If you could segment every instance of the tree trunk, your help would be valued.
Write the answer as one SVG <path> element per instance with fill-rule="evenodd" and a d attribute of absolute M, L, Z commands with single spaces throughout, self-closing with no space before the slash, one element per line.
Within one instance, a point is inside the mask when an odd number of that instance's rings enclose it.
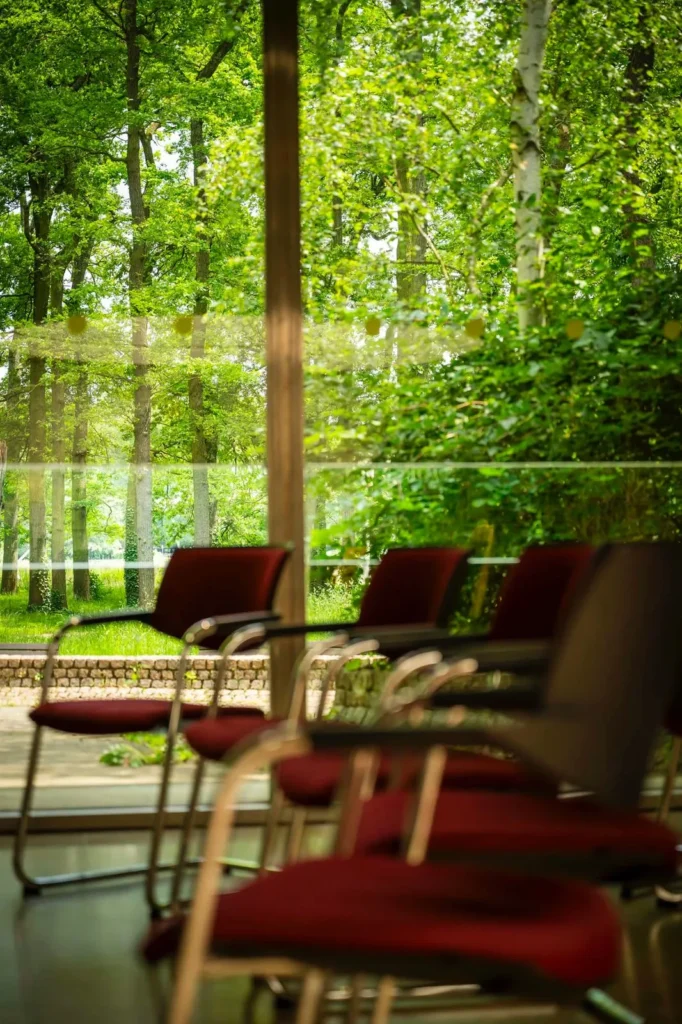
<path fill-rule="evenodd" d="M 52 468 L 51 518 L 51 607 L 64 610 L 67 606 L 66 572 L 65 565 L 65 439 L 64 426 L 65 404 L 65 386 L 63 378 L 63 368 L 60 360 L 55 359 L 52 364 L 51 405 Z M 50 290 L 50 312 L 53 317 L 59 317 L 63 314 L 64 280 L 65 267 L 56 265 L 52 271 Z"/>
<path fill-rule="evenodd" d="M 514 73 L 515 90 L 512 103 L 511 134 L 516 212 L 517 311 L 520 332 L 543 324 L 543 303 L 538 291 L 543 272 L 541 203 L 542 193 L 540 135 L 539 127 L 540 105 L 539 98 L 541 79 L 552 0 L 525 0 L 518 61 Z"/>
<path fill-rule="evenodd" d="M 412 197 L 423 198 L 425 191 L 424 175 L 420 173 L 410 174 L 407 159 L 401 158 L 396 161 L 398 187 L 403 198 L 398 216 L 397 271 L 396 279 L 397 299 L 407 304 L 412 304 L 424 293 L 426 286 L 426 272 L 424 266 L 426 251 L 426 241 L 424 235 L 417 228 L 417 214 L 412 208 Z"/>
<path fill-rule="evenodd" d="M 195 278 L 196 286 L 193 323 L 191 356 L 193 360 L 205 360 L 205 318 L 208 308 L 209 293 L 211 240 L 205 186 L 205 173 L 208 156 L 204 133 L 204 123 L 202 117 L 193 117 L 190 124 L 190 140 L 192 149 L 194 185 L 197 191 L 198 214 L 197 219 L 199 247 L 195 258 Z M 215 444 L 207 437 L 204 386 L 201 366 L 191 372 L 188 384 L 192 451 L 194 514 L 194 543 L 198 546 L 205 546 L 211 543 L 212 517 L 209 485 L 208 462 L 216 460 Z M 235 36 L 220 42 L 197 76 L 197 81 L 208 81 L 234 46 Z M 242 0 L 233 12 L 236 18 L 241 16 L 248 5 L 248 0 Z"/>
<path fill-rule="evenodd" d="M 44 357 L 36 352 L 29 357 L 29 436 L 28 459 L 30 466 L 28 474 L 30 551 L 29 589 L 28 608 L 33 609 L 44 607 L 49 600 L 49 578 L 45 562 L 47 531 L 46 526 L 45 481 L 46 428 L 45 424 L 46 406 L 45 376 L 46 362 Z M 49 186 L 46 176 L 30 174 L 29 179 L 33 205 L 33 232 L 32 236 L 33 258 L 33 324 L 40 327 L 47 319 L 50 294 L 50 263 L 49 240 L 52 212 L 48 205 Z"/>
<path fill-rule="evenodd" d="M 64 425 L 65 403 L 65 387 L 60 360 L 54 360 L 52 368 L 51 406 L 52 454 L 54 466 L 52 470 L 52 512 L 51 535 L 52 588 L 51 602 L 54 609 L 63 609 L 67 607 L 66 573 L 65 564 L 65 442 Z"/>
<path fill-rule="evenodd" d="M 29 610 L 46 607 L 49 597 L 49 583 L 48 572 L 45 562 L 47 532 L 46 527 L 45 478 L 44 467 L 46 440 L 45 420 L 46 408 L 45 379 L 46 359 L 32 355 L 29 361 L 29 447 L 28 456 L 30 467 L 28 474 L 29 498 L 29 532 L 30 536 L 29 551 L 30 566 L 29 577 Z"/>
<path fill-rule="evenodd" d="M 91 599 L 89 563 L 89 545 L 87 515 L 87 475 L 85 469 L 88 451 L 88 424 L 89 402 L 88 371 L 85 364 L 79 363 L 75 386 L 72 483 L 71 517 L 74 567 L 73 572 L 73 596 L 86 601 Z"/>
<path fill-rule="evenodd" d="M 195 267 L 196 291 L 194 309 L 191 356 L 193 360 L 205 360 L 205 318 L 208 308 L 208 286 L 210 275 L 210 242 L 204 180 L 207 155 L 204 137 L 204 128 L 202 119 L 193 119 L 191 123 L 191 138 L 194 172 L 194 184 L 197 191 L 199 248 L 196 254 Z M 207 443 L 203 377 L 200 366 L 192 371 L 188 381 L 193 471 L 194 522 L 194 543 L 198 546 L 211 545 L 211 525 Z"/>
<path fill-rule="evenodd" d="M 425 193 L 425 180 L 422 171 L 412 172 L 408 156 L 402 155 L 395 158 L 396 184 L 400 194 L 400 207 L 398 213 L 398 224 L 396 290 L 398 300 L 412 306 L 425 292 L 427 278 L 425 267 L 426 241 L 423 230 L 419 231 L 420 206 Z M 421 11 L 421 0 L 391 0 L 393 15 L 401 21 L 396 40 L 398 52 L 409 55 L 410 66 L 416 79 L 413 84 L 413 91 L 417 93 L 419 72 L 421 68 L 422 54 L 421 28 L 418 21 Z"/>
<path fill-rule="evenodd" d="M 147 248 L 144 231 L 147 218 L 142 181 L 140 150 L 141 146 L 140 99 L 140 64 L 139 27 L 137 19 L 137 0 L 124 0 L 124 11 L 126 42 L 126 89 L 128 114 L 126 160 L 127 179 L 132 225 L 132 240 L 129 264 L 129 291 L 133 336 L 132 340 L 134 372 L 136 384 L 134 398 L 134 445 L 133 456 L 136 506 L 137 560 L 150 565 L 137 570 L 139 602 L 143 607 L 151 607 L 154 598 L 151 453 L 151 428 L 152 396 L 149 378 L 148 326 L 142 293 L 148 279 Z"/>
<path fill-rule="evenodd" d="M 125 520 L 125 540 L 124 557 L 126 565 L 124 569 L 124 576 L 126 607 L 137 607 L 139 603 L 139 573 L 136 567 L 128 567 L 128 563 L 136 563 L 138 558 L 137 549 L 136 483 L 134 467 L 131 466 L 129 473 L 126 501 Z"/>
<path fill-rule="evenodd" d="M 624 151 L 626 166 L 623 175 L 634 196 L 642 192 L 644 183 L 638 169 L 638 128 L 641 121 L 641 109 L 648 93 L 655 60 L 655 44 L 650 23 L 651 8 L 649 2 L 643 2 L 640 7 L 637 26 L 638 38 L 630 50 L 625 76 L 626 84 L 625 100 L 627 104 L 625 118 L 627 145 Z M 626 222 L 626 241 L 629 247 L 629 257 L 635 270 L 632 281 L 633 287 L 636 291 L 655 286 L 656 259 L 651 220 L 634 201 L 628 200 L 624 207 Z"/>
<path fill-rule="evenodd" d="M 19 427 L 16 418 L 19 396 L 20 381 L 15 352 L 10 348 L 7 366 L 7 409 L 10 428 L 7 439 L 7 463 L 10 468 L 6 471 L 3 490 L 4 499 L 3 514 L 3 565 L 0 592 L 11 595 L 17 591 L 18 579 L 17 565 L 18 551 L 18 503 L 17 499 L 18 475 L 12 468 L 19 460 L 21 452 L 21 439 Z"/>
<path fill-rule="evenodd" d="M 71 523 L 73 556 L 73 592 L 75 597 L 88 602 L 91 598 L 89 554 L 87 487 L 88 431 L 88 421 L 90 400 L 88 365 L 80 359 L 77 363 L 74 403 L 74 423 L 72 457 Z M 87 247 L 74 257 L 72 272 L 71 292 L 76 292 L 76 301 L 70 306 L 73 314 L 79 307 L 78 290 L 85 280 L 91 251 Z"/>
<path fill-rule="evenodd" d="M 7 458 L 7 444 L 5 440 L 0 440 L 0 512 L 3 507 L 4 484 L 6 472 Z"/>

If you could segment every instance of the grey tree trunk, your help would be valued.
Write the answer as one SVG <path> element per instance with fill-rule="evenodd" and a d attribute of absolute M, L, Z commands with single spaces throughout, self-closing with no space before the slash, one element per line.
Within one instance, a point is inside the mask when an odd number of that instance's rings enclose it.
<path fill-rule="evenodd" d="M 47 535 L 44 467 L 46 451 L 46 396 L 45 381 L 46 359 L 35 352 L 29 358 L 29 435 L 28 458 L 30 466 L 28 475 L 29 497 L 29 509 L 30 559 L 28 608 L 33 609 L 44 607 L 49 599 L 49 576 L 45 560 Z M 33 323 L 38 327 L 46 321 L 49 309 L 50 287 L 50 261 L 49 240 L 52 212 L 48 205 L 49 188 L 46 177 L 31 175 L 30 180 L 33 205 L 33 229 L 32 236 L 33 258 Z"/>
<path fill-rule="evenodd" d="M 543 249 L 541 208 L 542 194 L 540 131 L 540 86 L 552 5 L 551 0 L 525 0 L 518 59 L 514 75 L 515 86 L 510 124 L 514 169 L 517 288 L 517 311 L 520 332 L 542 325 L 544 318 L 544 306 L 538 287 L 543 275 Z"/>
<path fill-rule="evenodd" d="M 89 564 L 88 509 L 87 496 L 87 475 L 86 468 L 88 457 L 88 420 L 90 401 L 88 365 L 83 361 L 77 359 L 74 401 L 74 422 L 72 456 L 71 526 L 74 569 L 73 574 L 73 592 L 75 597 L 87 601 L 91 599 L 91 588 Z M 76 295 L 71 304 L 72 312 L 79 308 L 78 299 L 78 290 L 85 280 L 91 250 L 87 246 L 73 258 L 71 290 Z"/>
<path fill-rule="evenodd" d="M 51 508 L 52 515 L 51 530 L 52 594 L 51 601 L 54 608 L 63 609 L 67 607 L 67 597 L 65 559 L 65 472 L 64 467 L 66 452 L 64 425 L 65 403 L 65 387 L 60 360 L 54 360 L 52 368 L 51 404 L 52 456 L 53 457 Z"/>
<path fill-rule="evenodd" d="M 396 280 L 397 295 L 398 299 L 408 304 L 423 295 L 427 280 L 425 267 L 426 241 L 423 233 L 418 230 L 418 215 L 410 209 L 413 201 L 421 199 L 425 192 L 424 174 L 418 173 L 411 173 L 406 159 L 402 158 L 396 162 L 398 185 L 404 201 L 398 215 L 397 271 Z"/>
<path fill-rule="evenodd" d="M 0 510 L 2 510 L 3 505 L 4 483 L 6 471 L 7 457 L 7 444 L 4 440 L 0 440 Z"/>
<path fill-rule="evenodd" d="M 191 123 L 191 139 L 194 169 L 194 184 L 197 189 L 199 242 L 195 263 L 195 281 L 197 285 L 194 308 L 191 356 L 193 360 L 204 360 L 206 327 L 205 318 L 208 308 L 208 287 L 210 275 L 210 243 L 204 179 L 207 157 L 202 119 L 193 119 Z M 211 524 L 208 461 L 208 450 L 202 369 L 200 366 L 192 371 L 188 382 L 193 472 L 194 524 L 194 543 L 198 546 L 208 546 L 211 542 Z"/>
<path fill-rule="evenodd" d="M 51 387 L 51 422 L 52 456 L 51 531 L 50 535 L 51 551 L 51 606 L 55 609 L 65 609 L 67 605 L 67 594 L 65 560 L 65 472 L 64 468 L 66 448 L 64 423 L 66 392 L 63 376 L 63 368 L 60 360 L 55 359 L 52 364 Z M 53 267 L 51 279 L 50 306 L 51 315 L 58 318 L 63 312 L 64 284 L 65 268 L 61 265 Z"/>
<path fill-rule="evenodd" d="M 89 564 L 89 546 L 87 512 L 87 476 L 85 468 L 88 454 L 88 422 L 89 400 L 88 373 L 86 365 L 79 363 L 75 386 L 73 449 L 72 454 L 72 485 L 71 518 L 74 568 L 73 573 L 73 591 L 75 596 L 82 600 L 90 600 L 91 594 Z"/>
<path fill-rule="evenodd" d="M 208 156 L 204 132 L 204 120 L 200 117 L 192 117 L 190 127 L 190 137 L 193 161 L 193 182 L 197 192 L 198 217 L 197 221 L 199 246 L 195 261 L 195 278 L 196 286 L 193 322 L 191 356 L 193 360 L 205 360 L 206 317 L 208 311 L 211 245 L 210 226 L 205 187 L 205 174 Z M 204 385 L 201 366 L 192 370 L 188 383 L 193 472 L 194 526 L 194 543 L 198 546 L 207 546 L 211 543 L 212 521 L 212 509 L 210 497 L 208 463 L 216 459 L 216 446 L 207 435 Z M 208 61 L 197 74 L 197 81 L 209 81 L 234 46 L 236 37 L 232 36 L 218 44 Z M 248 0 L 241 0 L 232 13 L 236 21 L 248 7 Z"/>
<path fill-rule="evenodd" d="M 125 548 L 124 557 L 126 563 L 136 563 L 138 558 L 137 549 L 136 485 L 135 478 L 135 470 L 131 465 L 129 473 L 126 501 L 125 522 Z M 125 567 L 124 572 L 124 578 L 126 602 L 126 607 L 137 607 L 139 603 L 139 574 L 137 569 L 133 567 L 129 568 Z"/>
<path fill-rule="evenodd" d="M 425 194 L 424 174 L 411 168 L 408 155 L 403 154 L 395 160 L 395 170 L 400 199 L 398 222 L 396 290 L 398 300 L 411 305 L 423 294 L 426 287 L 427 279 L 425 264 L 426 240 L 423 226 L 420 222 L 422 200 Z M 423 48 L 419 18 L 421 14 L 421 0 L 391 0 L 391 7 L 394 15 L 399 21 L 396 43 L 399 53 L 410 53 L 410 65 L 414 79 L 412 86 L 415 93 L 418 87 Z"/>
<path fill-rule="evenodd" d="M 0 587 L 0 592 L 7 594 L 16 593 L 18 584 L 17 560 L 18 556 L 18 473 L 10 467 L 19 462 L 21 454 L 21 438 L 17 417 L 20 383 L 15 352 L 10 348 L 7 365 L 7 408 L 10 427 L 7 438 L 6 460 L 10 468 L 5 472 L 3 491 L 4 500 L 3 509 L 3 566 Z"/>
<path fill-rule="evenodd" d="M 627 166 L 622 175 L 632 189 L 632 198 L 625 204 L 624 211 L 626 219 L 625 235 L 629 250 L 629 258 L 634 270 L 632 283 L 640 302 L 644 291 L 652 297 L 655 290 L 656 250 L 651 220 L 636 202 L 634 197 L 643 192 L 644 182 L 638 167 L 639 161 L 639 128 L 642 122 L 642 107 L 649 91 L 655 60 L 655 38 L 651 28 L 651 6 L 647 3 L 641 3 L 638 19 L 638 39 L 630 49 L 625 75 L 626 86 L 625 99 L 626 103 L 625 126 L 627 147 L 624 154 Z"/>
<path fill-rule="evenodd" d="M 148 326 L 141 296 L 148 279 L 147 248 L 144 231 L 148 216 L 142 187 L 140 107 L 140 31 L 137 0 L 123 0 L 126 46 L 126 92 L 129 117 L 127 129 L 126 166 L 133 235 L 129 263 L 129 292 L 133 335 L 132 340 L 135 381 L 134 408 L 134 443 L 133 456 L 135 488 L 137 544 L 137 560 L 149 564 L 137 570 L 139 603 L 144 607 L 152 606 L 154 595 L 151 452 L 151 429 L 152 393 L 149 377 Z"/>

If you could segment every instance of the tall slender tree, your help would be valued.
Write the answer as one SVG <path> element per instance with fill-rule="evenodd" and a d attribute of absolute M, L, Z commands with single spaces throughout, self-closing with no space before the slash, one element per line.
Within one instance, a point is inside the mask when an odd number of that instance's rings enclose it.
<path fill-rule="evenodd" d="M 20 461 L 22 445 L 22 424 L 18 415 L 21 384 L 16 354 L 11 344 L 7 359 L 6 386 L 5 396 L 7 416 L 6 461 L 10 466 L 4 477 L 3 499 L 3 542 L 2 555 L 3 563 L 0 590 L 4 595 L 16 593 L 18 581 L 17 563 L 18 553 L 18 473 L 14 467 Z"/>
<path fill-rule="evenodd" d="M 517 287 L 518 291 L 517 306 L 520 331 L 542 325 L 544 309 L 537 287 L 543 274 L 541 205 L 542 199 L 540 121 L 540 85 L 552 4 L 551 0 L 524 0 L 524 4 L 518 60 L 514 74 L 514 91 L 511 116 L 511 141 L 514 170 Z"/>
<path fill-rule="evenodd" d="M 29 358 L 29 442 L 28 447 L 29 529 L 30 533 L 29 554 L 30 564 L 28 605 L 34 609 L 44 607 L 49 597 L 49 579 L 46 561 L 47 532 L 45 490 L 46 422 L 46 357 L 41 351 L 41 341 L 34 340 Z M 28 198 L 22 197 L 24 229 L 26 239 L 33 251 L 33 325 L 40 327 L 46 322 L 49 310 L 51 271 L 49 240 L 53 209 L 49 173 L 43 165 L 42 154 L 36 154 L 35 162 L 28 176 L 30 192 Z"/>
<path fill-rule="evenodd" d="M 50 419 L 53 468 L 51 472 L 51 530 L 50 534 L 51 552 L 51 605 L 55 608 L 67 608 L 67 592 L 65 558 L 65 476 L 66 447 L 65 428 L 66 390 L 63 361 L 59 358 L 53 358 L 51 369 L 51 402 Z M 50 310 L 52 318 L 61 318 L 63 309 L 65 267 L 55 260 L 53 267 L 51 282 Z"/>
<path fill-rule="evenodd" d="M 190 121 L 190 138 L 193 168 L 193 183 L 196 191 L 197 213 L 197 248 L 195 258 L 195 275 L 196 289 L 193 313 L 191 359 L 203 362 L 205 358 L 206 316 L 209 307 L 212 233 L 210 212 L 207 201 L 205 176 L 208 158 L 205 120 L 200 111 Z M 211 507 L 208 463 L 215 461 L 217 452 L 214 439 L 207 427 L 204 388 L 203 367 L 199 364 L 191 371 L 188 383 L 193 474 L 194 518 L 194 542 L 201 547 L 211 543 Z M 197 84 L 203 84 L 211 79 L 232 50 L 238 37 L 238 24 L 251 0 L 238 0 L 232 12 L 232 28 L 229 36 L 219 41 L 205 64 L 201 67 L 196 76 Z"/>
<path fill-rule="evenodd" d="M 71 525 L 74 569 L 73 574 L 73 591 L 75 596 L 82 600 L 90 600 L 91 594 L 89 562 L 87 479 L 86 465 L 88 460 L 88 422 L 90 411 L 90 397 L 88 364 L 76 345 L 72 457 L 71 484 Z M 81 245 L 73 260 L 69 301 L 69 309 L 72 317 L 82 316 L 81 309 L 80 290 L 85 282 L 92 245 L 88 242 Z M 78 328 L 82 324 L 76 320 Z"/>

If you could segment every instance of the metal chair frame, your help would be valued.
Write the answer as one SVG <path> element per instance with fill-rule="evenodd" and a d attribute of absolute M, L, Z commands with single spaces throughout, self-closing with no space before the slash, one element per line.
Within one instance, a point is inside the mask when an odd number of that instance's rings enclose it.
<path fill-rule="evenodd" d="M 222 958 L 210 955 L 209 948 L 215 898 L 218 894 L 222 872 L 222 852 L 229 840 L 234 823 L 235 797 L 244 776 L 254 771 L 270 769 L 280 760 L 312 753 L 314 747 L 305 733 L 289 722 L 261 736 L 238 756 L 223 781 L 208 831 L 204 860 L 200 872 L 195 900 L 183 935 L 167 1024 L 190 1024 L 198 987 L 203 978 L 214 979 L 249 974 L 261 977 L 295 978 L 303 980 L 296 1015 L 296 1024 L 316 1024 L 332 972 L 285 956 Z M 425 857 L 437 797 L 446 760 L 445 732 L 441 731 L 424 751 L 425 759 L 409 835 L 404 852 L 407 862 L 418 866 Z M 373 794 L 378 750 L 369 747 L 354 750 L 336 844 L 336 855 L 352 855 L 361 804 Z M 643 1024 L 642 1019 L 599 990 L 592 989 L 581 994 L 576 993 L 568 1004 L 576 1009 L 580 1006 L 596 1019 L 619 1021 L 623 1024 Z M 567 1006 L 567 994 L 562 992 L 556 1002 L 545 1003 L 531 997 L 500 1001 L 491 1007 L 482 1006 L 478 1015 L 482 1020 L 489 1015 L 498 1020 L 508 1009 L 509 1014 L 525 1010 L 554 1012 L 560 1005 Z M 392 976 L 379 977 L 377 989 L 368 994 L 374 1001 L 371 1024 L 386 1024 L 398 989 L 397 979 Z M 361 999 L 367 995 L 362 991 L 363 975 L 352 973 L 347 1018 L 353 1024 L 357 1017 Z M 467 1004 L 459 1008 L 447 1006 L 453 1018 L 471 1018 L 471 996 L 484 993 L 479 984 L 462 985 Z M 469 731 L 469 741 L 480 742 L 481 736 L 473 737 Z"/>
<path fill-rule="evenodd" d="M 157 914 L 164 908 L 157 900 L 155 893 L 157 873 L 161 870 L 173 870 L 176 864 L 158 864 L 158 857 L 164 830 L 165 807 L 173 762 L 174 749 L 180 725 L 182 708 L 182 694 L 189 650 L 201 640 L 215 634 L 219 626 L 244 623 L 245 619 L 271 620 L 275 617 L 272 612 L 255 612 L 221 617 L 220 621 L 204 619 L 190 627 L 186 634 L 176 673 L 175 692 L 166 733 L 167 744 L 151 841 L 149 863 L 97 871 L 77 872 L 58 875 L 34 877 L 27 872 L 24 863 L 27 846 L 35 783 L 45 727 L 36 723 L 30 749 L 26 779 L 13 851 L 13 868 L 26 896 L 39 894 L 43 889 L 83 882 L 120 879 L 147 873 L 146 895 L 151 910 Z M 148 621 L 149 613 L 125 612 L 118 614 L 85 618 L 73 617 L 57 632 L 50 643 L 41 688 L 41 703 L 47 702 L 52 681 L 54 664 L 62 638 L 75 628 L 115 621 Z M 218 665 L 210 710 L 216 715 L 229 657 L 253 639 L 253 627 L 248 626 L 233 633 L 220 648 L 221 658 Z"/>
<path fill-rule="evenodd" d="M 294 682 L 287 719 L 292 724 L 299 723 L 304 710 L 308 679 L 315 662 L 330 651 L 343 647 L 343 652 L 330 666 L 323 681 L 316 716 L 316 721 L 321 721 L 330 687 L 348 661 L 357 656 L 375 651 L 378 645 L 372 638 L 350 643 L 347 634 L 340 633 L 316 643 L 302 653 L 294 670 Z M 170 905 L 175 910 L 181 905 L 181 892 L 188 860 L 188 850 L 195 827 L 196 815 L 205 768 L 205 758 L 198 757 L 189 801 L 182 827 L 179 850 L 174 875 Z M 268 870 L 278 829 L 285 806 L 284 797 L 273 781 L 273 790 L 264 828 L 260 857 L 257 861 L 223 859 L 223 867 L 257 874 Z M 287 843 L 286 862 L 298 858 L 303 840 L 306 823 L 305 808 L 295 808 L 292 813 L 289 838 Z M 254 635 L 249 639 L 265 641 L 268 635 L 266 628 L 254 627 Z M 208 716 L 215 716 L 217 707 L 213 703 Z"/>
<path fill-rule="evenodd" d="M 657 816 L 657 820 L 663 823 L 668 823 L 672 802 L 682 751 L 682 737 L 674 735 L 666 777 Z M 665 886 L 660 885 L 655 887 L 655 893 L 658 904 L 663 907 L 670 908 L 677 908 L 682 906 L 682 892 L 672 890 Z"/>

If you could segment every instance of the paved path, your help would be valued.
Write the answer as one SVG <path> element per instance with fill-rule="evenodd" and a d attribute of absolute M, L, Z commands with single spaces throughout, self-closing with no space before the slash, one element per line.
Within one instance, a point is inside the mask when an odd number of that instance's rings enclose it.
<path fill-rule="evenodd" d="M 143 807 L 152 805 L 161 775 L 161 766 L 146 766 L 139 768 L 112 767 L 100 763 L 100 754 L 117 742 L 115 737 L 82 737 L 45 730 L 37 785 L 44 794 L 38 798 L 38 805 L 57 807 L 128 806 Z M 25 776 L 27 756 L 33 727 L 28 717 L 28 709 L 21 707 L 0 707 L 0 811 L 18 807 L 19 794 Z M 186 787 L 193 775 L 193 764 L 175 765 L 170 801 L 184 804 Z M 256 777 L 245 784 L 240 803 L 260 803 L 267 799 L 267 785 L 264 777 Z M 210 793 L 211 776 L 214 781 L 223 774 L 220 766 L 209 766 L 208 787 Z"/>

